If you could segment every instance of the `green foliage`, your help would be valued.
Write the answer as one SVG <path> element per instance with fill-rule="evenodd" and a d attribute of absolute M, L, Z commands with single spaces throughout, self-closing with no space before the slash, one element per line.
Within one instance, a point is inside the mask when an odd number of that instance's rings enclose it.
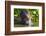
<path fill-rule="evenodd" d="M 35 25 L 33 26 L 37 26 L 36 25 L 38 26 L 39 22 L 38 19 L 39 21 L 39 12 L 38 11 L 40 10 L 36 9 L 24 9 L 14 8 L 14 16 L 19 17 L 20 17 L 21 10 L 24 10 L 29 11 L 32 17 L 32 21 Z"/>

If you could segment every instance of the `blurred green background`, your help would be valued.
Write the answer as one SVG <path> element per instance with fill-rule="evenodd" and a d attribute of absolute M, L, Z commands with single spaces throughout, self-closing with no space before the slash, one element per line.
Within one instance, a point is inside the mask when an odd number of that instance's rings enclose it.
<path fill-rule="evenodd" d="M 32 27 L 40 26 L 39 25 L 39 9 L 23 9 L 19 8 L 21 9 L 17 8 L 14 8 L 14 26 L 17 27 L 24 27 L 26 25 L 23 25 L 19 22 L 21 21 L 20 16 L 21 10 L 29 11 L 32 17 L 32 21 L 33 23 Z M 27 26 L 28 26 L 28 25 L 27 24 Z"/>

